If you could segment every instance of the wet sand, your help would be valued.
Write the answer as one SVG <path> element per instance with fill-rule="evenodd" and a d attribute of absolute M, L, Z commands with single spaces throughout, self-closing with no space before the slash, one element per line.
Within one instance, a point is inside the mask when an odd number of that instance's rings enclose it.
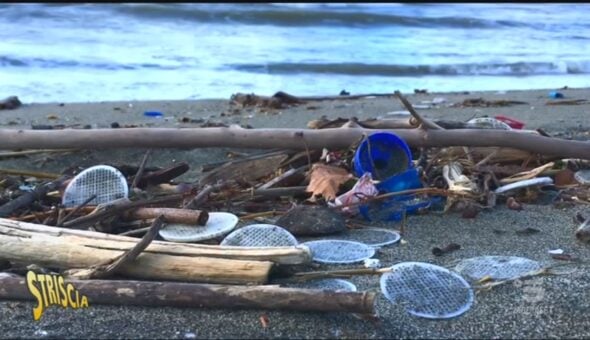
<path fill-rule="evenodd" d="M 266 311 L 242 311 L 108 306 L 92 305 L 86 310 L 49 308 L 38 323 L 32 317 L 33 302 L 0 301 L 0 337 L 135 338 L 428 338 L 578 338 L 590 336 L 590 270 L 578 265 L 572 273 L 560 276 L 543 276 L 517 285 L 512 283 L 478 294 L 471 310 L 456 319 L 433 321 L 410 316 L 399 306 L 392 305 L 379 293 L 376 306 L 380 321 L 376 323 L 358 319 L 352 315 Z M 547 250 L 560 248 L 587 263 L 590 259 L 590 246 L 581 244 L 575 240 L 573 232 L 577 226 L 571 220 L 577 211 L 589 216 L 586 206 L 562 209 L 540 205 L 525 205 L 525 210 L 518 212 L 499 206 L 491 211 L 483 212 L 475 219 L 465 219 L 454 213 L 443 216 L 434 213 L 409 218 L 405 244 L 398 244 L 380 249 L 378 257 L 384 267 L 405 261 L 421 261 L 452 267 L 456 260 L 481 255 L 512 255 L 528 257 L 547 265 L 564 262 L 551 259 Z M 395 98 L 368 98 L 366 99 L 317 102 L 272 112 L 259 112 L 255 109 L 245 109 L 233 114 L 227 100 L 75 103 L 27 104 L 16 110 L 0 111 L 0 127 L 5 128 L 26 128 L 40 124 L 78 124 L 106 128 L 113 123 L 165 127 L 197 127 L 200 123 L 190 124 L 178 122 L 182 117 L 248 125 L 255 128 L 268 127 L 304 128 L 309 120 L 325 115 L 329 118 L 347 117 L 367 118 L 388 117 L 387 112 L 404 110 Z M 419 110 L 431 119 L 466 120 L 476 115 L 505 115 L 524 121 L 529 129 L 542 128 L 555 135 L 571 136 L 574 130 L 576 138 L 587 139 L 590 126 L 590 105 L 547 106 L 549 89 L 536 91 L 476 92 L 468 94 L 435 93 L 407 95 L 408 99 L 415 104 L 438 97 L 444 98 L 450 103 L 481 97 L 487 100 L 516 100 L 528 103 L 509 107 L 463 108 L 443 107 Z M 138 164 L 145 150 L 137 149 L 114 150 L 99 150 L 0 160 L 0 167 L 51 172 L 59 172 L 71 165 L 87 166 L 104 163 Z M 227 148 L 188 150 L 167 149 L 154 152 L 149 165 L 164 166 L 181 161 L 188 161 L 192 169 L 181 178 L 190 182 L 199 177 L 201 164 L 225 160 Z M 379 290 L 379 277 L 358 277 L 351 279 L 360 290 Z M 451 242 L 461 244 L 461 250 L 439 257 L 432 256 L 431 247 L 446 245 Z M 569 99 L 590 99 L 590 89 L 559 90 Z M 526 236 L 514 232 L 527 227 L 539 229 L 539 233 Z M 144 117 L 143 111 L 164 112 L 164 118 Z M 264 314 L 270 319 L 269 328 L 263 328 L 259 319 Z M 379 225 L 396 229 L 397 223 Z"/>

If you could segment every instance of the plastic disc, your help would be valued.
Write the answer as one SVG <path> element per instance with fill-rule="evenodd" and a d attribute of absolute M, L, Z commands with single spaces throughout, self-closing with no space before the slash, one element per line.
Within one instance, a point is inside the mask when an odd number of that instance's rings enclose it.
<path fill-rule="evenodd" d="M 539 262 L 527 258 L 512 256 L 480 256 L 463 260 L 456 265 L 455 270 L 456 271 L 470 280 L 476 281 L 488 276 L 495 280 L 503 280 L 516 278 L 529 272 L 543 268 Z"/>
<path fill-rule="evenodd" d="M 262 247 L 285 247 L 298 245 L 298 242 L 295 237 L 284 228 L 270 224 L 253 224 L 237 230 L 228 235 L 221 243 L 222 246 Z"/>
<path fill-rule="evenodd" d="M 432 319 L 443 319 L 455 317 L 464 313 L 472 306 L 474 299 L 474 294 L 469 284 L 460 276 L 442 267 L 426 263 L 414 262 L 404 262 L 393 266 L 391 271 L 381 276 L 380 283 L 382 292 L 389 301 L 395 304 L 402 304 L 408 313 L 417 316 Z"/>
<path fill-rule="evenodd" d="M 359 242 L 340 240 L 319 240 L 302 243 L 309 247 L 314 261 L 322 263 L 339 264 L 345 264 L 359 262 L 372 257 L 375 253 L 375 248 Z"/>
<path fill-rule="evenodd" d="M 100 165 L 88 168 L 81 172 L 70 181 L 65 190 L 62 199 L 62 204 L 66 207 L 73 207 L 78 206 L 94 195 L 97 197 L 88 204 L 95 205 L 111 202 L 118 199 L 128 197 L 128 184 L 125 178 L 121 172 L 113 167 L 105 165 Z"/>
<path fill-rule="evenodd" d="M 197 242 L 215 238 L 222 236 L 232 231 L 238 223 L 239 218 L 234 214 L 223 212 L 209 212 L 209 218 L 205 226 L 197 226 L 181 224 L 169 224 L 167 225 L 159 231 L 160 236 L 167 241 L 178 242 Z"/>

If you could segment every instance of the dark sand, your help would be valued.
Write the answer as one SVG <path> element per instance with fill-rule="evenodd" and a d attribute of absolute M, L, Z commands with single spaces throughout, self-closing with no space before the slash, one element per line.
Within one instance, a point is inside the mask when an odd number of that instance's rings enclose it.
<path fill-rule="evenodd" d="M 545 276 L 517 285 L 511 283 L 477 295 L 475 304 L 467 313 L 454 319 L 434 321 L 410 316 L 401 307 L 392 305 L 379 293 L 376 305 L 380 321 L 376 323 L 358 319 L 352 315 L 263 311 L 243 311 L 129 307 L 92 305 L 86 310 L 59 309 L 55 307 L 46 310 L 40 322 L 33 322 L 32 315 L 33 302 L 0 301 L 0 337 L 141 338 L 398 338 L 590 338 L 590 270 L 579 264 L 572 273 L 560 276 Z M 455 260 L 482 255 L 514 255 L 528 257 L 548 265 L 563 262 L 550 259 L 548 250 L 560 248 L 587 263 L 590 259 L 590 246 L 577 243 L 573 233 L 577 225 L 571 221 L 577 211 L 589 216 L 586 206 L 563 209 L 539 205 L 525 205 L 525 210 L 518 212 L 500 206 L 491 211 L 481 213 L 476 219 L 464 219 L 456 214 L 441 216 L 434 214 L 410 217 L 404 243 L 380 249 L 378 257 L 384 267 L 404 261 L 421 261 L 452 267 Z M 404 110 L 396 99 L 375 98 L 371 99 L 320 102 L 270 113 L 245 110 L 232 116 L 227 100 L 131 102 L 71 104 L 31 104 L 12 111 L 0 111 L 0 125 L 4 128 L 30 128 L 32 124 L 90 124 L 96 127 L 108 127 L 112 123 L 167 127 L 199 125 L 178 123 L 181 117 L 208 119 L 227 123 L 249 124 L 254 127 L 286 127 L 303 128 L 309 120 L 325 115 L 330 118 L 355 116 L 360 119 L 383 116 L 388 112 Z M 474 116 L 503 114 L 524 121 L 529 129 L 542 128 L 553 134 L 589 139 L 587 131 L 590 126 L 590 105 L 546 106 L 548 90 L 456 94 L 407 95 L 413 104 L 443 96 L 450 102 L 459 102 L 467 98 L 502 99 L 523 101 L 529 104 L 492 108 L 433 108 L 419 111 L 432 119 L 465 120 Z M 35 155 L 25 158 L 0 160 L 0 168 L 26 169 L 49 172 L 59 172 L 71 165 L 87 166 L 104 163 L 140 163 L 144 149 L 79 152 L 65 155 Z M 189 161 L 192 170 L 181 179 L 191 181 L 197 178 L 202 164 L 224 160 L 227 149 L 201 149 L 197 150 L 159 150 L 150 161 L 150 165 L 165 166 L 178 161 Z M 359 277 L 351 279 L 360 290 L 379 290 L 379 277 Z M 438 258 L 431 254 L 432 247 L 445 245 L 451 242 L 461 244 L 461 250 Z M 590 89 L 561 89 L 568 99 L 590 99 Z M 517 236 L 514 231 L 532 226 L 542 232 L 527 236 Z M 142 116 L 145 110 L 160 110 L 166 118 L 151 118 Z M 264 329 L 258 319 L 264 314 L 270 319 L 269 327 Z M 382 224 L 383 227 L 398 228 L 396 224 Z M 56 115 L 58 119 L 47 119 L 48 115 Z M 531 303 L 531 294 L 539 298 Z"/>

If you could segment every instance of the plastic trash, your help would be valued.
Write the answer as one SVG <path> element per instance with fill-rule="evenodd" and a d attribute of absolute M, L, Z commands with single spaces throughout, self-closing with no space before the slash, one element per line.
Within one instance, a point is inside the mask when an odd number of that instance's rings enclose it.
<path fill-rule="evenodd" d="M 469 120 L 466 124 L 469 128 L 488 129 L 511 130 L 511 127 L 507 124 L 501 121 L 494 118 L 486 117 L 479 117 L 481 118 L 476 118 Z"/>
<path fill-rule="evenodd" d="M 556 91 L 553 91 L 549 92 L 549 97 L 553 99 L 564 98 L 564 95 L 561 93 Z"/>
<path fill-rule="evenodd" d="M 356 151 L 353 162 L 354 171 L 357 177 L 361 176 L 366 172 L 371 172 L 372 179 L 383 180 L 403 172 L 412 166 L 412 155 L 408 146 L 403 140 L 393 133 L 382 132 L 384 133 L 376 133 L 371 135 L 360 144 Z"/>
<path fill-rule="evenodd" d="M 144 114 L 144 116 L 151 117 L 159 117 L 163 116 L 163 113 L 158 111 L 145 111 Z"/>
<path fill-rule="evenodd" d="M 526 124 L 513 118 L 502 115 L 498 115 L 494 117 L 494 118 L 509 125 L 512 129 L 522 129 L 524 126 Z"/>
<path fill-rule="evenodd" d="M 429 208 L 432 203 L 432 200 L 428 198 L 424 198 L 414 195 L 406 195 L 391 198 L 387 200 L 372 202 L 366 205 L 359 207 L 360 212 L 363 217 L 369 221 L 400 221 L 403 217 L 405 209 L 405 214 L 411 214 L 415 213 L 419 210 Z"/>
<path fill-rule="evenodd" d="M 80 205 L 95 194 L 96 198 L 89 203 L 95 205 L 106 203 L 119 199 L 128 197 L 128 184 L 124 176 L 120 171 L 113 167 L 105 165 L 97 165 L 84 170 L 74 177 L 69 183 L 65 189 L 62 199 L 62 204 L 66 207 L 74 207 Z"/>
<path fill-rule="evenodd" d="M 399 191 L 415 189 L 420 188 L 423 186 L 420 180 L 419 173 L 416 168 L 411 168 L 397 175 L 395 175 L 378 183 L 375 187 L 381 192 L 395 192 Z"/>
<path fill-rule="evenodd" d="M 209 218 L 205 226 L 197 226 L 181 224 L 168 224 L 158 232 L 165 241 L 180 242 L 198 242 L 216 238 L 230 233 L 236 226 L 239 221 L 239 218 L 233 214 L 225 212 L 209 212 Z"/>
<path fill-rule="evenodd" d="M 512 183 L 499 187 L 495 190 L 495 194 L 500 194 L 512 190 L 530 186 L 539 185 L 539 186 L 546 185 L 553 185 L 553 180 L 549 177 L 540 177 Z"/>

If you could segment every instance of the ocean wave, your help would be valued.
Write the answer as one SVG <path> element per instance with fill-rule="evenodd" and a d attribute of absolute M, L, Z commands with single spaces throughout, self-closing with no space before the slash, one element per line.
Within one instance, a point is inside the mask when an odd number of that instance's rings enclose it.
<path fill-rule="evenodd" d="M 132 70 L 149 69 L 172 70 L 183 68 L 180 66 L 163 65 L 155 63 L 148 63 L 126 64 L 107 62 L 88 62 L 72 60 L 54 60 L 42 58 L 19 58 L 8 56 L 0 56 L 0 67 L 22 67 L 45 68 L 86 68 L 104 70 Z"/>
<path fill-rule="evenodd" d="M 312 73 L 334 74 L 360 76 L 424 76 L 435 75 L 446 76 L 479 75 L 523 76 L 530 75 L 563 74 L 585 74 L 590 73 L 590 61 L 579 61 L 575 62 L 561 62 L 557 63 L 545 62 L 488 63 L 430 65 L 402 65 L 380 64 L 348 63 L 279 63 L 257 64 L 234 64 L 225 66 L 236 70 L 257 73 L 280 74 L 289 74 Z"/>
<path fill-rule="evenodd" d="M 491 20 L 468 17 L 449 16 L 445 17 L 422 17 L 357 11 L 347 11 L 327 10 L 327 8 L 299 7 L 282 8 L 275 6 L 250 5 L 236 7 L 227 5 L 223 6 L 187 4 L 178 5 L 144 4 L 111 7 L 113 11 L 143 19 L 147 18 L 168 20 L 173 19 L 214 23 L 232 23 L 256 25 L 291 26 L 350 26 L 354 27 L 363 26 L 369 27 L 382 26 L 440 27 L 453 28 L 489 28 L 527 26 L 527 23 L 507 20 Z"/>

